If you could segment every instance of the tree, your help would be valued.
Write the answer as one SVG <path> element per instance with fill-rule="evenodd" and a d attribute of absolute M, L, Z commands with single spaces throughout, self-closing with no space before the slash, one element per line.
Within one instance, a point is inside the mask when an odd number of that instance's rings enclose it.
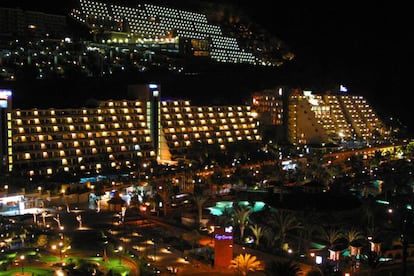
<path fill-rule="evenodd" d="M 298 276 L 302 275 L 302 270 L 299 264 L 290 260 L 281 260 L 279 261 L 273 261 L 270 265 L 266 270 L 266 274 L 270 276 Z"/>
<path fill-rule="evenodd" d="M 273 229 L 275 229 L 276 235 L 274 235 L 280 239 L 280 250 L 284 246 L 288 232 L 289 232 L 296 229 L 302 229 L 303 227 L 296 217 L 286 211 L 280 210 L 272 209 L 270 214 L 270 218 L 269 219 Z"/>
<path fill-rule="evenodd" d="M 167 214 L 168 206 L 167 206 L 170 199 L 173 193 L 170 185 L 164 185 L 158 187 L 158 191 L 157 192 L 163 204 L 163 213 L 165 217 Z"/>
<path fill-rule="evenodd" d="M 305 253 L 309 250 L 313 235 L 319 230 L 319 226 L 320 224 L 323 220 L 319 214 L 315 212 L 305 210 L 305 211 L 301 212 L 299 217 L 298 218 L 302 226 L 302 228 L 299 234 L 300 234 L 300 238 L 299 238 L 297 251 L 300 252 L 303 250 Z"/>
<path fill-rule="evenodd" d="M 206 202 L 208 199 L 207 197 L 201 194 L 194 194 L 192 197 L 192 201 L 194 202 L 197 207 L 198 215 L 198 219 L 199 225 L 201 225 L 202 217 L 203 206 Z"/>
<path fill-rule="evenodd" d="M 346 239 L 348 242 L 348 244 L 351 244 L 356 241 L 359 240 L 365 239 L 365 238 L 364 234 L 360 231 L 356 229 L 350 228 L 352 229 L 347 230 L 343 235 Z"/>
<path fill-rule="evenodd" d="M 252 212 L 252 209 L 243 206 L 239 206 L 235 208 L 234 208 L 233 212 L 235 221 L 239 227 L 240 231 L 240 240 L 243 240 L 244 236 L 245 227 L 246 227 L 249 221 L 249 217 Z"/>
<path fill-rule="evenodd" d="M 96 263 L 83 259 L 79 259 L 77 265 L 70 271 L 71 275 L 101 275 L 103 276 L 105 274 L 101 271 L 100 271 L 98 266 Z"/>
<path fill-rule="evenodd" d="M 321 238 L 326 242 L 328 247 L 332 247 L 334 243 L 344 236 L 343 235 L 342 231 L 339 230 L 334 228 L 330 228 L 322 227 L 320 231 Z"/>
<path fill-rule="evenodd" d="M 256 224 L 252 225 L 251 225 L 248 227 L 252 230 L 254 237 L 255 235 L 255 245 L 258 246 L 261 238 L 264 234 L 266 230 L 266 228 L 264 227 L 262 227 Z"/>
<path fill-rule="evenodd" d="M 215 222 L 215 224 L 220 226 L 225 227 L 230 225 L 234 226 L 233 214 L 233 210 L 229 208 L 225 208 L 220 216 L 218 216 Z"/>
<path fill-rule="evenodd" d="M 352 228 L 351 229 L 347 229 L 344 233 L 343 236 L 347 241 L 349 250 L 351 253 L 350 257 L 353 258 L 355 258 L 358 253 L 357 252 L 353 253 L 352 247 L 362 247 L 361 243 L 359 242 L 365 239 L 365 237 L 364 233 L 356 229 Z"/>
<path fill-rule="evenodd" d="M 247 253 L 243 255 L 241 254 L 234 258 L 229 266 L 229 268 L 234 270 L 237 274 L 238 275 L 246 276 L 250 272 L 264 270 L 264 267 L 261 261 L 257 259 L 257 257 Z"/>

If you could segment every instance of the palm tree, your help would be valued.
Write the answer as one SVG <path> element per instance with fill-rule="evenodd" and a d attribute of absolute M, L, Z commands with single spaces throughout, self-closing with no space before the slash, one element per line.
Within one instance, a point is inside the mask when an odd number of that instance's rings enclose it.
<path fill-rule="evenodd" d="M 255 235 L 255 245 L 258 246 L 261 238 L 265 233 L 266 231 L 266 226 L 262 227 L 256 224 L 252 225 L 251 225 L 248 227 L 252 230 L 254 237 Z"/>
<path fill-rule="evenodd" d="M 346 239 L 348 242 L 348 244 L 351 244 L 356 241 L 359 240 L 365 239 L 365 235 L 360 231 L 356 229 L 352 228 L 344 232 L 343 235 Z"/>
<path fill-rule="evenodd" d="M 300 252 L 302 251 L 307 252 L 309 249 L 313 235 L 319 230 L 319 226 L 320 224 L 323 220 L 320 215 L 314 212 L 310 211 L 303 211 L 298 218 L 302 226 L 302 228 L 299 234 L 300 234 L 300 238 L 298 243 L 298 247 L 297 251 Z"/>
<path fill-rule="evenodd" d="M 256 256 L 246 253 L 243 255 L 241 254 L 234 258 L 229 266 L 229 268 L 234 270 L 237 274 L 238 275 L 247 276 L 250 271 L 252 272 L 257 271 L 264 270 L 264 268 L 263 263 L 259 260 L 258 260 Z"/>
<path fill-rule="evenodd" d="M 233 213 L 233 209 L 231 208 L 225 208 L 222 214 L 216 218 L 215 224 L 223 227 L 232 225 L 233 226 L 234 226 Z"/>
<path fill-rule="evenodd" d="M 266 270 L 266 274 L 270 276 L 301 276 L 302 274 L 302 270 L 299 264 L 299 263 L 294 262 L 291 260 L 281 260 L 279 261 L 273 261 L 270 265 Z"/>
<path fill-rule="evenodd" d="M 194 194 L 192 197 L 193 202 L 194 202 L 197 207 L 198 213 L 198 219 L 199 225 L 201 225 L 202 217 L 203 206 L 206 202 L 208 199 L 207 197 L 201 194 Z"/>
<path fill-rule="evenodd" d="M 360 242 L 361 241 L 366 238 L 365 237 L 364 233 L 356 229 L 353 228 L 346 230 L 343 235 L 348 242 L 348 247 L 350 252 L 351 252 L 350 256 L 351 258 L 355 258 L 359 253 L 359 252 L 353 250 L 353 248 L 362 247 L 362 246 Z"/>
<path fill-rule="evenodd" d="M 302 229 L 303 227 L 302 225 L 295 216 L 288 212 L 283 210 L 277 210 L 273 209 L 273 212 L 271 209 L 270 218 L 270 222 L 273 228 L 277 231 L 276 235 L 280 240 L 280 249 L 281 247 L 281 250 L 285 243 L 288 232 L 298 229 Z"/>
<path fill-rule="evenodd" d="M 99 269 L 97 264 L 88 260 L 80 259 L 79 258 L 78 263 L 73 269 L 71 272 L 80 273 L 79 275 L 103 275 L 105 274 L 101 271 Z"/>
<path fill-rule="evenodd" d="M 165 217 L 167 214 L 167 209 L 168 211 L 167 205 L 170 199 L 173 194 L 172 190 L 170 185 L 162 185 L 164 186 L 160 186 L 157 192 L 163 204 L 163 213 Z"/>
<path fill-rule="evenodd" d="M 236 223 L 239 225 L 240 231 L 240 240 L 243 240 L 244 236 L 244 231 L 249 221 L 249 217 L 252 212 L 252 209 L 243 206 L 239 206 L 239 207 L 234 208 L 233 212 Z"/>
<path fill-rule="evenodd" d="M 333 244 L 341 238 L 343 237 L 343 232 L 337 229 L 333 228 L 322 227 L 320 231 L 321 238 L 327 243 L 327 245 L 329 248 L 333 246 Z"/>

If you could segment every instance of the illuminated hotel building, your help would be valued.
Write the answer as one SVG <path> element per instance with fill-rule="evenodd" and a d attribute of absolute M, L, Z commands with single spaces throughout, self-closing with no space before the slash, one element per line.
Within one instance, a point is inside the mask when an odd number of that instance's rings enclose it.
<path fill-rule="evenodd" d="M 309 91 L 290 90 L 285 90 L 281 88 L 259 92 L 254 93 L 252 97 L 252 105 L 259 115 L 261 123 L 276 126 L 285 125 L 287 135 L 287 139 L 291 144 L 298 145 L 320 144 L 333 142 L 337 143 L 356 142 L 369 143 L 373 141 L 383 141 L 387 139 L 389 135 L 389 131 L 374 111 L 370 104 L 361 96 L 351 95 L 344 93 L 316 95 Z"/>
<path fill-rule="evenodd" d="M 191 106 L 189 101 L 181 100 L 171 100 L 167 101 L 163 101 L 161 106 L 162 128 L 168 146 L 172 155 L 178 154 L 196 143 L 208 145 L 218 145 L 221 150 L 227 149 L 225 145 L 240 141 L 261 141 L 261 136 L 258 130 L 258 122 L 250 106 Z"/>
<path fill-rule="evenodd" d="M 208 57 L 217 62 L 234 63 L 243 63 L 255 65 L 280 65 L 281 60 L 276 64 L 269 58 L 265 59 L 256 55 L 250 50 L 243 47 L 236 37 L 226 35 L 218 24 L 213 24 L 209 22 L 206 14 L 150 4 L 138 4 L 134 6 L 116 5 L 100 1 L 80 0 L 77 9 L 73 9 L 70 15 L 75 21 L 85 25 L 97 36 L 97 43 L 112 45 L 158 45 L 159 51 L 180 53 L 200 57 Z M 287 60 L 293 58 L 293 53 L 285 53 L 282 58 Z"/>
<path fill-rule="evenodd" d="M 0 89 L 0 175 L 4 176 L 12 171 L 13 167 L 13 162 L 12 155 L 13 151 L 12 136 L 12 103 L 11 99 L 12 97 L 12 93 L 10 90 Z"/>
<path fill-rule="evenodd" d="M 283 88 L 279 87 L 278 88 L 265 90 L 260 92 L 253 93 L 252 98 L 252 106 L 257 112 L 261 122 L 267 125 L 272 125 L 279 126 L 283 124 L 283 117 L 284 119 L 283 113 L 284 107 L 283 105 L 284 101 L 283 97 L 285 93 Z"/>
<path fill-rule="evenodd" d="M 131 86 L 128 90 L 129 95 L 133 95 L 137 100 L 102 100 L 97 107 L 61 109 L 14 109 L 8 125 L 12 124 L 13 154 L 13 174 L 27 177 L 44 176 L 51 176 L 62 173 L 66 173 L 74 175 L 136 171 L 138 166 L 150 161 L 156 161 L 160 163 L 172 163 L 196 143 L 218 145 L 220 149 L 226 149 L 226 145 L 240 141 L 260 141 L 261 137 L 258 131 L 258 123 L 250 106 L 192 106 L 188 100 L 160 100 L 160 86 L 151 84 Z M 12 152 L 10 146 L 7 152 Z"/>
<path fill-rule="evenodd" d="M 13 110 L 14 171 L 20 175 L 27 176 L 52 175 L 63 172 L 74 174 L 91 172 L 96 173 L 131 166 L 133 161 L 143 158 L 155 158 L 155 153 L 146 116 L 146 104 L 142 101 L 115 101 L 109 100 L 100 103 L 99 107 L 93 108 L 63 109 L 47 109 Z"/>
<path fill-rule="evenodd" d="M 67 25 L 65 16 L 33 11 L 27 11 L 20 8 L 8 8 L 0 7 L 0 35 L 7 37 L 12 37 L 16 40 L 16 37 L 35 38 L 42 38 L 46 36 L 50 38 L 63 38 L 67 31 Z"/>

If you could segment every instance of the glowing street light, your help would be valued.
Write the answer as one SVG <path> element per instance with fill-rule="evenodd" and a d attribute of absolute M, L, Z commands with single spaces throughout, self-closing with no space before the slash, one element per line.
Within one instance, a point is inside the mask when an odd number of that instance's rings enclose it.
<path fill-rule="evenodd" d="M 22 276 L 23 274 L 24 276 L 24 266 L 23 262 L 25 258 L 24 254 L 23 256 L 22 254 L 20 257 L 21 265 Z"/>
<path fill-rule="evenodd" d="M 62 252 L 63 242 L 59 242 L 58 246 L 59 245 L 60 260 L 62 260 Z"/>
<path fill-rule="evenodd" d="M 121 246 L 118 247 L 119 255 L 119 264 L 122 264 L 122 253 L 123 247 Z"/>

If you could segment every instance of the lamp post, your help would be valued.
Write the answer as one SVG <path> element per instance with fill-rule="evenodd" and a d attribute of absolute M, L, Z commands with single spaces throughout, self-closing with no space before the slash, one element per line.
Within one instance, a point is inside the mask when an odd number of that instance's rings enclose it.
<path fill-rule="evenodd" d="M 60 260 L 62 260 L 62 249 L 63 243 L 61 242 L 60 241 L 58 245 L 59 245 Z"/>
<path fill-rule="evenodd" d="M 23 255 L 20 256 L 21 266 L 21 270 L 23 276 L 24 274 L 24 266 L 23 262 L 25 258 L 25 256 Z"/>
<path fill-rule="evenodd" d="M 122 264 L 122 253 L 123 247 L 121 246 L 118 247 L 119 255 L 119 264 Z"/>

